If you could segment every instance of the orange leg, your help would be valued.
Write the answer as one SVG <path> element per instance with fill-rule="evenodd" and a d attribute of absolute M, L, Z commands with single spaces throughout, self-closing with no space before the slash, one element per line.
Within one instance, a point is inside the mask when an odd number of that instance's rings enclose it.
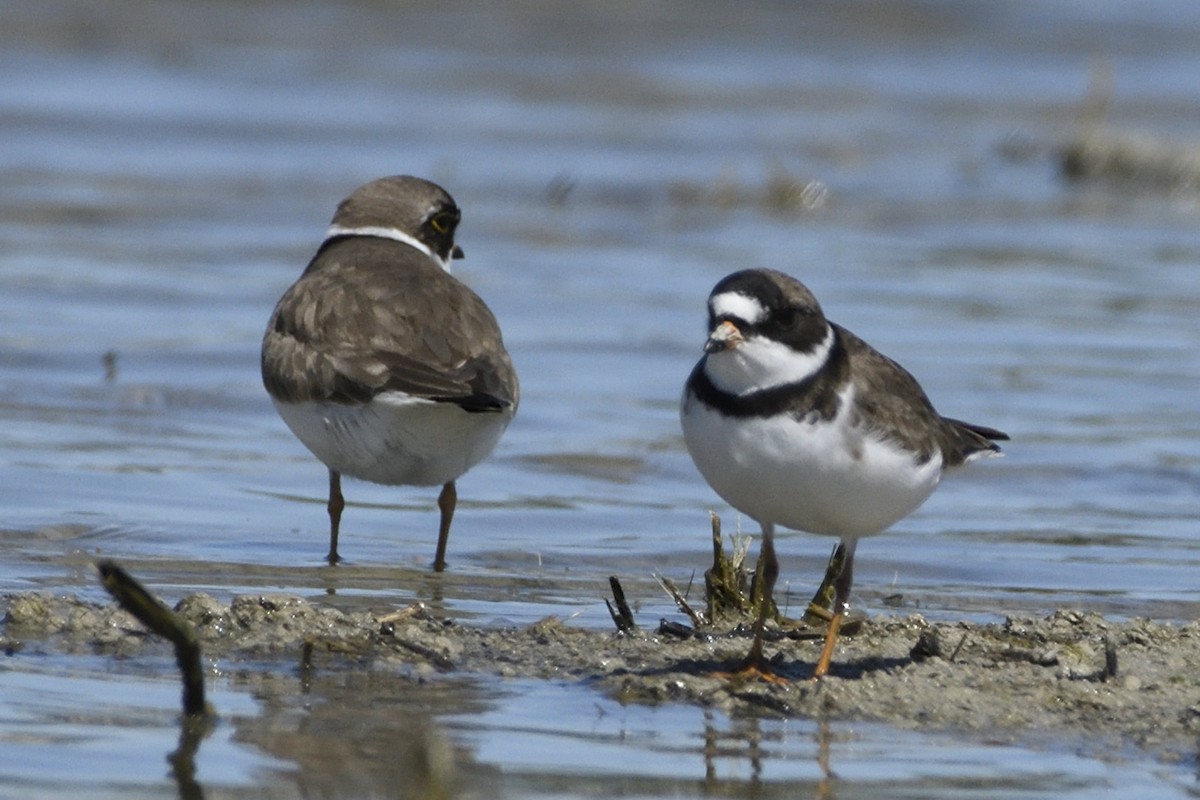
<path fill-rule="evenodd" d="M 834 648 L 844 616 L 843 607 L 839 605 L 830 621 L 821 655 L 813 674 L 813 679 L 820 679 L 827 674 L 831 661 Z"/>
<path fill-rule="evenodd" d="M 857 540 L 842 540 L 845 551 L 841 570 L 834 584 L 835 593 L 833 617 L 830 621 L 822 652 L 813 673 L 813 679 L 820 679 L 827 674 L 845 613 L 848 609 L 849 596 L 853 578 L 853 562 Z"/>
<path fill-rule="evenodd" d="M 435 572 L 442 572 L 445 568 L 445 554 L 452 521 L 457 502 L 457 495 L 455 482 L 452 481 L 445 483 L 438 499 L 438 504 L 440 511 L 439 535 L 433 567 Z"/>

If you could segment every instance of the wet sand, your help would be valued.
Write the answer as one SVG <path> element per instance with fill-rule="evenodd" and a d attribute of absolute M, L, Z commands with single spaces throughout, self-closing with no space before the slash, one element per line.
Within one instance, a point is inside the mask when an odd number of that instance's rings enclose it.
<path fill-rule="evenodd" d="M 243 595 L 227 603 L 196 593 L 176 604 L 180 614 L 197 628 L 206 660 L 266 680 L 282 671 L 313 674 L 355 671 L 404 682 L 435 682 L 443 676 L 489 679 L 532 678 L 585 683 L 614 700 L 632 703 L 682 703 L 717 708 L 730 714 L 885 722 L 898 728 L 961 734 L 980 741 L 1066 748 L 1089 756 L 1118 757 L 1138 751 L 1172 763 L 1194 755 L 1200 727 L 1200 699 L 1193 668 L 1200 659 L 1200 623 L 1166 624 L 1143 619 L 1116 622 L 1094 614 L 1062 610 L 1044 618 L 1010 618 L 999 624 L 929 622 L 918 615 L 869 617 L 840 640 L 830 676 L 817 684 L 807 679 L 820 648 L 820 631 L 774 631 L 767 649 L 782 683 L 732 679 L 715 673 L 736 663 L 749 644 L 747 625 L 702 632 L 677 624 L 627 633 L 585 630 L 553 617 L 521 628 L 476 627 L 436 618 L 422 605 L 394 613 L 346 612 L 286 594 Z M 116 659 L 161 658 L 171 649 L 114 604 L 98 605 L 70 595 L 30 592 L 3 596 L 0 644 L 9 658 L 22 659 L 42 653 L 109 655 Z"/>

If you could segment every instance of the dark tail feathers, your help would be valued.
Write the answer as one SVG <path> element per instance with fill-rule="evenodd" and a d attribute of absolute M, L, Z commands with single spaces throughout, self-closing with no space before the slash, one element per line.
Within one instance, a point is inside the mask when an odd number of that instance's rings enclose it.
<path fill-rule="evenodd" d="M 994 442 L 1009 440 L 1009 435 L 996 429 L 973 424 L 950 418 L 943 418 L 953 431 L 958 446 L 953 453 L 946 454 L 950 465 L 959 464 L 987 453 L 999 453 L 1002 449 Z"/>

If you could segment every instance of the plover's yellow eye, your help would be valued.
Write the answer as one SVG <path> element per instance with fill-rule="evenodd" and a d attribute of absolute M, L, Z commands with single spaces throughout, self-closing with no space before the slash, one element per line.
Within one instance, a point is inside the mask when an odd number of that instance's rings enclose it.
<path fill-rule="evenodd" d="M 454 221 L 451 215 L 447 213 L 440 213 L 430 218 L 430 225 L 437 233 L 446 234 L 452 230 Z"/>

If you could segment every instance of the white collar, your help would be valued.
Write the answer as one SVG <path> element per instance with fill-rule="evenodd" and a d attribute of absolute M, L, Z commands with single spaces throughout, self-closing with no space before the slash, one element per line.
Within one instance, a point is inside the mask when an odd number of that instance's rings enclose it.
<path fill-rule="evenodd" d="M 449 258 L 443 259 L 433 253 L 427 245 L 401 230 L 394 228 L 375 226 L 347 227 L 335 224 L 330 226 L 326 233 L 325 242 L 335 237 L 350 236 L 367 236 L 391 239 L 408 245 L 427 255 L 437 263 L 449 274 L 450 270 Z"/>

